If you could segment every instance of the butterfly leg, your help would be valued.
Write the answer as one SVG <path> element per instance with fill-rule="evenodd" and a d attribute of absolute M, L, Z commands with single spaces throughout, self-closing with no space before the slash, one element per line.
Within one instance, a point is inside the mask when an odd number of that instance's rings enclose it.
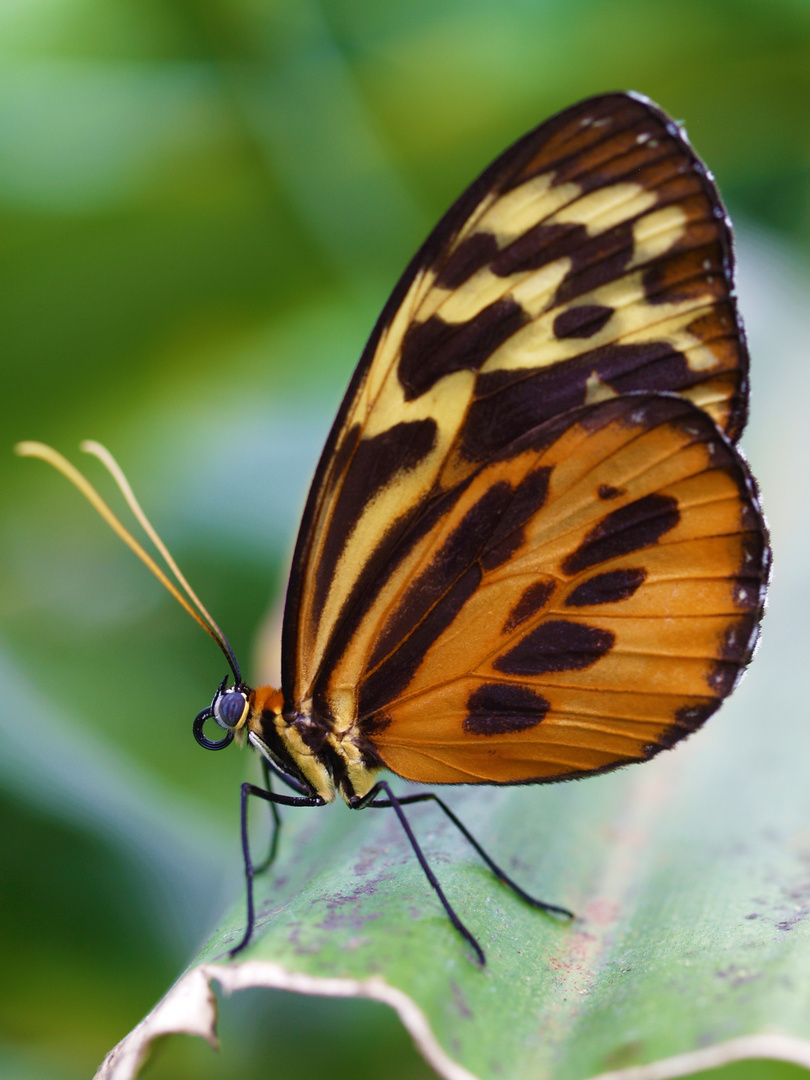
<path fill-rule="evenodd" d="M 352 807 L 356 809 L 361 809 L 367 806 L 378 808 L 385 807 L 393 808 L 406 834 L 414 852 L 428 880 L 441 902 L 453 926 L 472 947 L 481 966 L 486 964 L 485 954 L 476 939 L 460 919 L 451 905 L 428 863 L 426 858 L 419 845 L 401 806 L 401 802 L 414 801 L 407 798 L 401 800 L 395 797 L 386 781 L 379 781 L 364 798 Z M 375 796 L 382 791 L 387 795 L 387 799 L 375 801 Z"/>
<path fill-rule="evenodd" d="M 258 787 L 250 783 L 243 783 L 241 789 L 241 834 L 247 892 L 247 916 L 245 932 L 239 944 L 229 951 L 232 957 L 245 948 L 251 938 L 255 922 L 255 912 L 253 892 L 253 881 L 256 871 L 251 858 L 248 831 L 248 799 L 251 794 L 270 803 L 291 806 L 323 806 L 325 801 L 319 796 L 288 796 Z"/>
<path fill-rule="evenodd" d="M 276 802 L 272 801 L 268 803 L 271 816 L 271 839 L 268 853 L 265 859 L 258 865 L 254 866 L 253 871 L 254 875 L 264 872 L 275 861 L 282 822 Z M 261 760 L 266 790 L 272 794 L 272 786 L 270 770 L 266 761 L 263 757 Z"/>
<path fill-rule="evenodd" d="M 575 918 L 574 913 L 566 908 L 537 899 L 527 893 L 508 875 L 493 860 L 450 808 L 433 792 L 415 794 L 399 798 L 400 805 L 429 801 L 433 801 L 437 804 L 475 850 L 497 878 L 501 882 L 517 894 L 522 899 L 533 907 L 568 918 Z M 387 802 L 380 801 L 369 804 L 376 806 L 385 806 Z"/>
<path fill-rule="evenodd" d="M 285 772 L 262 756 L 260 759 L 263 771 L 266 790 L 272 794 L 272 786 L 271 775 L 275 775 L 300 795 L 308 795 L 310 790 L 296 778 Z M 281 826 L 281 818 L 275 801 L 271 801 L 269 805 L 271 814 L 272 832 L 269 853 L 262 863 L 254 867 L 254 875 L 265 871 L 275 860 Z"/>

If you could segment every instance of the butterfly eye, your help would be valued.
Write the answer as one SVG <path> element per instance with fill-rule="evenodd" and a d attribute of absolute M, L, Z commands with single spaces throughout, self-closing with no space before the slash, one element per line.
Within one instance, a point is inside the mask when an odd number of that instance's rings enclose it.
<path fill-rule="evenodd" d="M 213 704 L 213 718 L 219 726 L 227 730 L 231 730 L 239 727 L 245 716 L 248 708 L 247 698 L 242 692 L 233 690 L 218 694 Z"/>

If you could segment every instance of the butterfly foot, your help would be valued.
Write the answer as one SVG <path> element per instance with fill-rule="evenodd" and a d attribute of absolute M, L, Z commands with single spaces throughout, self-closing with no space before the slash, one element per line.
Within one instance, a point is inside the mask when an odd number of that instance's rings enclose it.
<path fill-rule="evenodd" d="M 551 915 L 557 916 L 561 919 L 571 921 L 576 919 L 576 914 L 570 910 L 564 907 L 548 903 L 540 900 L 532 899 L 530 905 Z"/>

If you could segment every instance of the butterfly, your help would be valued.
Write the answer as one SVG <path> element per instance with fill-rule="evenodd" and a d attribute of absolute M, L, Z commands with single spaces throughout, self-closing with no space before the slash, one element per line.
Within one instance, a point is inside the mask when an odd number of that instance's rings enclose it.
<path fill-rule="evenodd" d="M 482 948 L 452 907 L 418 844 L 402 807 L 429 798 L 438 804 L 500 879 L 528 902 L 561 916 L 572 913 L 530 897 L 490 858 L 446 804 L 432 792 L 396 797 L 381 770 L 430 785 L 546 783 L 591 775 L 652 758 L 699 728 L 733 689 L 753 654 L 765 599 L 771 552 L 755 482 L 737 447 L 748 408 L 748 355 L 734 297 L 731 229 L 712 178 L 677 125 L 648 99 L 616 92 L 586 100 L 554 116 L 510 147 L 466 190 L 436 226 L 395 287 L 362 354 L 317 467 L 295 549 L 283 620 L 281 687 L 248 687 L 226 640 L 158 541 L 153 538 L 200 615 L 165 581 L 226 652 L 232 672 L 194 721 L 194 736 L 205 749 L 221 750 L 239 733 L 261 756 L 266 786 L 242 785 L 242 836 L 248 891 L 248 918 L 237 952 L 249 943 L 255 923 L 247 812 L 250 797 L 270 802 L 277 833 L 278 805 L 321 806 L 340 796 L 354 809 L 392 807 L 451 921 L 484 963 Z M 210 720 L 226 733 L 214 740 L 204 734 Z M 295 794 L 273 791 L 271 777 L 282 780 Z M 118 478 L 137 515 L 141 508 Z"/>

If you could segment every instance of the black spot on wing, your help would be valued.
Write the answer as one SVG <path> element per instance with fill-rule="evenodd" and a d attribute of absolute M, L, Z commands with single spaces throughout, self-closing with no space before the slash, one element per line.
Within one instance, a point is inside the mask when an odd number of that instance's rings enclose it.
<path fill-rule="evenodd" d="M 549 702 L 541 695 L 535 693 L 528 687 L 502 683 L 482 685 L 469 696 L 467 704 L 469 712 L 463 723 L 464 730 L 471 734 L 486 736 L 528 730 L 542 722 L 550 707 Z"/>
<path fill-rule="evenodd" d="M 511 632 L 542 609 L 547 603 L 554 591 L 557 583 L 551 579 L 534 582 L 528 586 L 510 612 L 503 627 L 503 633 Z"/>
<path fill-rule="evenodd" d="M 460 243 L 457 249 L 453 252 L 437 277 L 437 286 L 447 289 L 454 289 L 459 287 L 481 269 L 492 263 L 498 254 L 498 245 L 494 234 L 477 231 Z"/>
<path fill-rule="evenodd" d="M 639 568 L 625 568 L 598 574 L 578 586 L 567 598 L 565 602 L 566 606 L 581 607 L 619 602 L 632 596 L 647 577 L 646 570 Z"/>
<path fill-rule="evenodd" d="M 610 344 L 591 351 L 588 355 L 593 368 L 601 380 L 608 383 L 620 393 L 628 393 L 641 390 L 649 392 L 679 390 L 702 380 L 701 374 L 692 372 L 683 354 L 664 341 L 636 344 Z"/>
<path fill-rule="evenodd" d="M 652 756 L 660 750 L 668 749 L 701 727 L 704 722 L 719 708 L 721 701 L 718 699 L 679 708 L 675 714 L 673 723 L 667 727 L 657 739 L 655 745 L 649 748 L 648 757 Z"/>
<path fill-rule="evenodd" d="M 554 302 L 558 305 L 566 304 L 582 295 L 593 291 L 624 276 L 634 253 L 633 222 L 623 222 L 590 238 L 584 226 L 576 226 L 577 232 L 569 238 L 569 251 L 561 250 L 559 257 L 570 257 L 572 265 L 558 287 Z"/>
<path fill-rule="evenodd" d="M 446 376 L 460 370 L 478 370 L 496 349 L 500 346 L 528 321 L 529 317 L 520 305 L 511 299 L 502 299 L 493 303 L 469 320 L 459 323 L 447 323 L 436 314 L 423 323 L 412 323 L 404 336 L 398 367 L 398 376 L 407 400 L 412 400 L 427 392 L 440 380 Z"/>
<path fill-rule="evenodd" d="M 559 314 L 554 320 L 553 329 L 554 334 L 558 339 L 573 338 L 583 339 L 591 337 L 603 329 L 614 313 L 614 309 L 605 305 L 589 304 L 570 307 Z"/>
<path fill-rule="evenodd" d="M 637 394 L 633 397 L 618 398 L 604 402 L 603 407 L 607 414 L 612 410 L 609 422 L 616 418 L 634 427 L 649 429 L 662 425 L 676 425 L 692 439 L 714 439 L 718 429 L 712 420 L 700 409 L 680 396 L 654 392 L 645 395 Z M 723 446 L 723 455 L 727 454 L 722 436 L 716 441 Z M 583 422 L 587 427 L 590 422 L 584 418 Z M 723 457 L 724 463 L 729 458 Z"/>
<path fill-rule="evenodd" d="M 460 434 L 462 455 L 469 461 L 485 461 L 522 433 L 585 403 L 588 379 L 595 373 L 601 382 L 622 394 L 638 391 L 679 391 L 700 381 L 703 376 L 690 371 L 683 355 L 666 342 L 651 342 L 637 344 L 604 346 L 535 371 L 505 370 L 483 373 L 477 379 L 475 394 Z"/>
<path fill-rule="evenodd" d="M 567 575 L 573 575 L 613 558 L 649 547 L 677 525 L 680 519 L 677 500 L 670 496 L 654 493 L 626 505 L 608 514 L 588 532 L 579 547 L 564 560 L 562 568 Z"/>
<path fill-rule="evenodd" d="M 601 484 L 598 489 L 598 497 L 603 500 L 612 500 L 624 493 L 623 490 L 606 484 Z"/>
<path fill-rule="evenodd" d="M 511 675 L 535 676 L 540 674 L 582 670 L 589 667 L 610 651 L 615 641 L 615 635 L 609 630 L 582 623 L 565 620 L 551 620 L 531 631 L 518 644 L 498 658 L 492 665 L 496 670 Z"/>
<path fill-rule="evenodd" d="M 481 578 L 480 566 L 473 564 L 452 586 L 433 607 L 396 650 L 360 684 L 358 696 L 358 714 L 360 719 L 380 712 L 405 689 L 423 660 L 428 649 L 454 620 L 466 602 L 479 586 Z"/>
<path fill-rule="evenodd" d="M 517 274 L 537 270 L 561 258 L 572 258 L 574 251 L 580 247 L 587 237 L 584 226 L 573 224 L 555 224 L 549 225 L 540 223 L 530 228 L 506 246 L 502 250 L 493 261 L 491 267 L 493 273 L 504 278 Z"/>
<path fill-rule="evenodd" d="M 316 571 L 315 606 L 317 611 L 323 603 L 332 582 L 335 569 L 347 538 L 368 503 L 391 483 L 397 475 L 411 471 L 431 452 L 436 436 L 436 422 L 427 418 L 420 420 L 400 423 L 369 439 L 347 438 L 341 452 L 344 456 L 345 473 L 330 522 L 321 558 Z"/>
<path fill-rule="evenodd" d="M 509 503 L 499 517 L 491 519 L 491 533 L 481 553 L 481 564 L 485 570 L 490 571 L 506 562 L 522 546 L 524 538 L 523 528 L 544 504 L 547 496 L 551 467 L 543 466 L 527 474 L 513 490 Z"/>

